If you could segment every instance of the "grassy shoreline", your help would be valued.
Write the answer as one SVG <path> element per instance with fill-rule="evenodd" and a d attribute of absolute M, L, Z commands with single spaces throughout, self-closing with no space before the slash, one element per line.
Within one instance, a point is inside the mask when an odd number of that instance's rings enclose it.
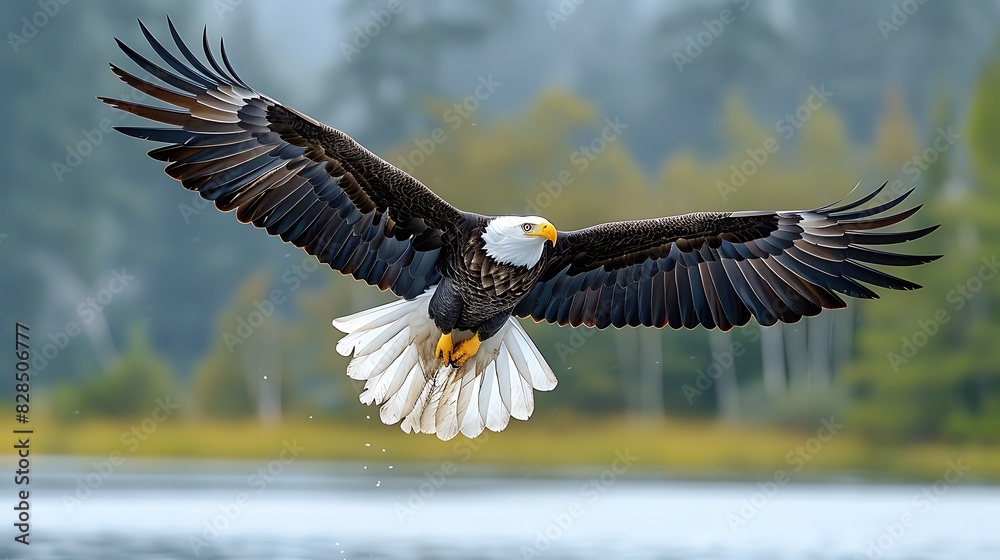
<path fill-rule="evenodd" d="M 115 451 L 126 457 L 232 459 L 274 459 L 288 443 L 302 448 L 300 459 L 315 460 L 440 464 L 444 462 L 490 465 L 499 472 L 522 473 L 571 468 L 606 468 L 622 456 L 628 456 L 635 476 L 695 479 L 769 480 L 780 469 L 793 480 L 806 481 L 848 477 L 857 480 L 937 481 L 949 468 L 949 461 L 969 466 L 969 481 L 1000 483 L 1000 447 L 936 443 L 902 446 L 884 446 L 865 442 L 845 429 L 834 434 L 785 432 L 758 426 L 731 427 L 715 423 L 670 420 L 643 422 L 618 419 L 603 421 L 564 420 L 549 424 L 513 422 L 504 433 L 487 432 L 472 441 L 461 436 L 447 443 L 425 434 L 405 434 L 397 426 L 384 426 L 374 417 L 358 425 L 319 420 L 286 421 L 276 426 L 262 426 L 254 422 L 170 421 L 161 424 L 136 422 L 86 421 L 67 423 L 33 419 L 32 453 L 55 455 L 106 456 Z"/>

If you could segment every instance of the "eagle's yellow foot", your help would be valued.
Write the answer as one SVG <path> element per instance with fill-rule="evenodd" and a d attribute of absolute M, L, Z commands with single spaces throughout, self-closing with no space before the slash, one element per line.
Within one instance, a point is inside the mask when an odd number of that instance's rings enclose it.
<path fill-rule="evenodd" d="M 481 344 L 481 341 L 477 332 L 472 338 L 462 341 L 456 346 L 451 354 L 451 366 L 460 367 L 470 358 L 476 354 Z"/>
<path fill-rule="evenodd" d="M 451 364 L 454 350 L 451 332 L 446 334 L 442 334 L 436 347 L 435 356 L 447 364 Z"/>

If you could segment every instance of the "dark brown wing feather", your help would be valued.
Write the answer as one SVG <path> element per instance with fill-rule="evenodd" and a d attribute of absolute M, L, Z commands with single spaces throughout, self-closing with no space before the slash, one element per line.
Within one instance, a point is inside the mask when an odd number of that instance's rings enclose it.
<path fill-rule="evenodd" d="M 560 233 L 555 256 L 540 280 L 515 308 L 515 315 L 566 325 L 606 327 L 640 326 L 692 328 L 700 325 L 725 330 L 746 324 L 752 316 L 762 325 L 797 321 L 802 317 L 846 305 L 837 293 L 862 298 L 878 298 L 866 284 L 901 290 L 919 289 L 918 285 L 868 267 L 864 263 L 905 266 L 931 262 L 939 256 L 912 256 L 876 250 L 869 246 L 901 243 L 925 236 L 938 226 L 905 232 L 871 232 L 899 222 L 915 213 L 920 206 L 894 215 L 883 215 L 908 197 L 909 192 L 872 208 L 856 210 L 882 192 L 884 185 L 858 201 L 838 207 L 824 207 L 810 211 L 770 212 L 699 213 L 655 219 L 602 224 L 578 231 Z"/>
<path fill-rule="evenodd" d="M 119 46 L 131 60 L 164 85 L 143 80 L 111 64 L 112 71 L 131 87 L 177 108 L 156 107 L 124 100 L 100 98 L 114 107 L 171 126 L 167 127 L 117 127 L 124 134 L 170 144 L 148 152 L 151 157 L 169 163 L 165 172 L 224 211 L 236 210 L 236 217 L 298 246 L 333 268 L 404 297 L 413 297 L 440 279 L 436 264 L 444 236 L 459 234 L 468 215 L 450 205 L 412 177 L 373 154 L 342 132 L 328 127 L 257 92 L 235 74 L 222 46 L 224 69 L 214 58 L 204 34 L 203 45 L 209 68 L 188 49 L 168 19 L 171 36 L 184 61 L 174 56 L 139 22 L 148 43 L 170 69 L 155 64 L 119 41 Z"/>

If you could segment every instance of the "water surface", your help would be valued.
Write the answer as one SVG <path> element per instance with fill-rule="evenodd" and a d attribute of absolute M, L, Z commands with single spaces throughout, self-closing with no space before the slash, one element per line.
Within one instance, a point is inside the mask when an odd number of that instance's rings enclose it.
<path fill-rule="evenodd" d="M 608 558 L 633 559 L 825 559 L 884 558 L 921 559 L 1000 559 L 1000 488 L 971 485 L 881 485 L 849 483 L 762 485 L 752 482 L 691 482 L 639 479 L 605 469 L 580 469 L 565 477 L 521 478 L 469 475 L 470 465 L 460 471 L 439 465 L 420 466 L 297 462 L 286 466 L 259 462 L 152 462 L 133 460 L 105 475 L 85 460 L 39 457 L 33 465 L 31 547 L 22 547 L 5 538 L 0 555 L 36 559 L 286 559 L 373 558 L 409 559 Z M 15 487 L 7 480 L 3 493 L 13 496 Z"/>

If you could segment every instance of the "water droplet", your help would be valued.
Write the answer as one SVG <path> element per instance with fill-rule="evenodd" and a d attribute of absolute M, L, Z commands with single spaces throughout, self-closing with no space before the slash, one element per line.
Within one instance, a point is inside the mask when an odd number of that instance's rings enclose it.
<path fill-rule="evenodd" d="M 313 416 L 311 415 L 310 414 L 309 419 L 313 419 Z"/>
<path fill-rule="evenodd" d="M 366 442 L 365 445 L 366 447 L 370 447 L 371 444 L 368 442 Z"/>
<path fill-rule="evenodd" d="M 376 487 L 380 487 L 380 481 L 377 481 L 376 486 Z"/>
<path fill-rule="evenodd" d="M 394 467 L 391 465 L 388 466 L 389 469 L 393 469 Z"/>
<path fill-rule="evenodd" d="M 370 415 L 366 415 L 366 419 L 370 419 L 371 418 Z"/>
<path fill-rule="evenodd" d="M 364 467 L 363 465 L 363 469 L 366 470 L 368 470 L 366 469 L 368 468 L 366 464 Z"/>
<path fill-rule="evenodd" d="M 383 448 L 381 450 L 383 453 L 387 451 L 385 450 L 387 449 Z"/>
<path fill-rule="evenodd" d="M 268 378 L 265 374 L 263 377 L 264 380 L 267 380 Z"/>

